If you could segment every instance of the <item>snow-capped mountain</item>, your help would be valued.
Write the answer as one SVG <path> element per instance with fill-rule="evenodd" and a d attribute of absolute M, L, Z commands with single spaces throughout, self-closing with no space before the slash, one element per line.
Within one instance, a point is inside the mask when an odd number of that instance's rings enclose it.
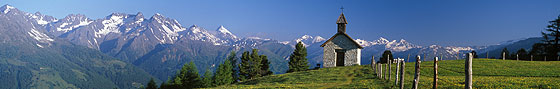
<path fill-rule="evenodd" d="M 88 18 L 84 15 L 80 14 L 70 14 L 64 18 L 56 21 L 53 22 L 55 23 L 51 23 L 46 21 L 41 21 L 42 24 L 46 24 L 50 23 L 48 27 L 47 25 L 47 30 L 56 36 L 59 36 L 65 33 L 73 30 L 76 28 L 88 25 L 94 21 Z"/>
<path fill-rule="evenodd" d="M 461 47 L 449 46 L 445 47 L 436 45 L 427 46 L 427 47 L 417 45 L 410 43 L 403 39 L 398 40 L 389 40 L 385 38 L 381 37 L 379 39 L 370 41 L 361 39 L 355 39 L 356 42 L 363 47 L 362 52 L 362 63 L 365 64 L 370 63 L 371 56 L 378 56 L 382 54 L 384 50 L 389 50 L 393 52 L 393 54 L 396 58 L 400 57 L 401 58 L 405 58 L 409 55 L 421 55 L 424 57 L 432 57 L 439 56 L 444 57 L 443 59 L 447 60 L 452 59 L 463 58 L 462 53 L 471 52 L 469 51 L 483 49 L 480 47 Z M 296 42 L 302 41 L 307 47 L 309 55 L 308 57 L 311 61 L 310 62 L 311 64 L 320 63 L 322 62 L 322 55 L 323 51 L 320 45 L 326 41 L 323 37 L 317 36 L 304 35 L 303 37 L 297 38 L 293 41 L 286 41 L 280 42 L 284 44 L 289 44 L 293 46 Z"/>
<path fill-rule="evenodd" d="M 5 43 L 11 41 L 18 41 L 16 43 L 29 43 L 30 46 L 41 48 L 49 48 L 58 41 L 64 41 L 73 45 L 78 45 L 88 47 L 94 49 L 123 61 L 142 68 L 151 74 L 163 80 L 174 73 L 182 64 L 190 61 L 194 61 L 199 69 L 209 68 L 213 65 L 219 64 L 232 51 L 237 52 L 239 56 L 243 51 L 250 51 L 255 48 L 260 50 L 259 54 L 266 54 L 273 65 L 271 68 L 275 73 L 285 72 L 287 68 L 287 58 L 293 50 L 296 43 L 301 42 L 307 47 L 310 64 L 322 63 L 322 57 L 323 49 L 319 46 L 328 39 L 318 36 L 304 35 L 293 40 L 285 41 L 280 41 L 256 37 L 239 37 L 224 26 L 220 26 L 214 31 L 209 31 L 202 27 L 195 25 L 185 27 L 176 20 L 157 13 L 146 19 L 142 13 L 131 14 L 121 13 L 113 13 L 103 18 L 88 18 L 84 15 L 80 14 L 71 14 L 61 19 L 56 18 L 38 13 L 33 14 L 20 11 L 18 9 L 8 5 L 5 5 L 0 8 L 0 23 L 9 26 L 19 26 L 18 30 L 14 30 L 10 27 L 7 29 L 0 29 L 0 31 L 13 31 L 20 34 L 14 34 L 0 33 L 0 43 Z M 485 46 L 473 46 L 463 47 L 430 45 L 432 46 L 422 46 L 413 44 L 403 39 L 397 40 L 391 40 L 381 37 L 376 40 L 371 40 L 355 39 L 359 45 L 363 46 L 362 53 L 362 64 L 369 64 L 371 56 L 379 56 L 386 50 L 390 50 L 396 58 L 404 58 L 410 55 L 426 55 L 422 58 L 428 58 L 436 56 L 442 56 L 444 60 L 455 59 L 465 57 L 461 54 L 475 50 L 483 50 L 489 48 Z M 495 50 L 504 46 L 496 46 Z"/>
<path fill-rule="evenodd" d="M 214 44 L 212 45 L 221 45 L 228 44 L 228 41 L 224 40 L 221 39 L 217 37 L 213 34 L 201 27 L 196 26 L 198 25 L 194 25 L 189 28 L 187 33 L 185 34 L 188 36 L 185 36 L 191 40 L 198 40 L 206 42 L 210 42 Z"/>
<path fill-rule="evenodd" d="M 356 43 L 357 41 L 361 46 L 365 47 L 381 45 L 384 45 L 386 49 L 388 49 L 392 51 L 399 52 L 408 50 L 414 48 L 421 48 L 422 46 L 415 45 L 407 42 L 406 40 L 402 39 L 400 39 L 397 43 L 397 40 L 394 40 L 390 41 L 382 37 L 381 36 L 378 40 L 370 41 L 368 41 L 360 39 L 356 39 Z"/>
<path fill-rule="evenodd" d="M 93 19 L 81 14 L 71 14 L 61 19 L 57 19 L 40 13 L 33 14 L 21 11 L 9 5 L 5 5 L 0 8 L 0 23 L 10 26 L 18 26 L 22 29 L 12 30 L 25 35 L 17 34 L 2 34 L 0 42 L 7 42 L 12 40 L 21 41 L 16 43 L 32 43 L 28 45 L 40 48 L 45 48 L 49 47 L 57 41 L 61 41 L 75 45 L 79 45 L 98 50 L 106 54 L 117 58 L 125 62 L 132 63 L 143 68 L 160 79 L 164 79 L 173 74 L 177 67 L 189 61 L 195 61 L 200 68 L 206 68 L 210 65 L 219 64 L 230 51 L 249 51 L 256 47 L 269 57 L 270 61 L 276 61 L 271 69 L 278 73 L 285 71 L 283 63 L 285 63 L 284 57 L 291 48 L 287 45 L 282 44 L 275 40 L 250 37 L 242 38 L 235 35 L 224 26 L 218 27 L 214 33 L 196 25 L 185 27 L 176 20 L 168 18 L 161 14 L 157 13 L 146 19 L 142 13 L 131 14 L 121 13 L 113 13 L 103 18 Z M 0 29 L 0 31 L 13 31 L 10 29 Z"/>
<path fill-rule="evenodd" d="M 283 41 L 280 43 L 285 44 L 294 45 L 298 43 L 298 42 L 302 42 L 304 46 L 308 47 L 309 46 L 312 44 L 319 43 L 326 41 L 327 39 L 324 38 L 320 36 L 313 36 L 307 35 L 303 35 L 303 36 L 292 41 Z"/>
<path fill-rule="evenodd" d="M 216 29 L 217 33 L 216 35 L 220 38 L 224 40 L 227 40 L 229 42 L 234 42 L 239 40 L 239 38 L 223 26 L 220 26 L 217 30 Z"/>

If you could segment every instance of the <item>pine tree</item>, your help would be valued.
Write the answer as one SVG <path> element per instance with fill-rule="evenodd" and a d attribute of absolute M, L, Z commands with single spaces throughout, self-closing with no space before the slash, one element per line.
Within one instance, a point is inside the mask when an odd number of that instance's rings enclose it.
<path fill-rule="evenodd" d="M 558 56 L 560 49 L 560 16 L 558 16 L 555 20 L 549 21 L 549 24 L 545 30 L 549 33 L 541 32 L 541 33 L 543 37 L 546 40 L 543 40 L 546 45 L 549 45 L 550 48 L 544 49 L 547 51 L 545 51 L 547 56 L 554 57 Z"/>
<path fill-rule="evenodd" d="M 144 89 L 157 89 L 157 86 L 154 80 L 153 79 L 152 77 L 147 85 L 148 86 Z"/>
<path fill-rule="evenodd" d="M 230 63 L 231 71 L 232 72 L 231 75 L 233 79 L 233 82 L 235 82 L 239 80 L 239 67 L 237 61 L 238 63 L 238 58 L 236 57 L 236 53 L 235 51 L 231 51 L 229 55 L 228 54 L 228 59 Z"/>
<path fill-rule="evenodd" d="M 382 63 L 387 63 L 387 57 L 389 57 L 389 60 L 393 60 L 393 56 L 390 50 L 385 50 L 380 58 L 379 62 Z"/>
<path fill-rule="evenodd" d="M 201 81 L 202 87 L 213 87 L 214 85 L 212 79 L 213 81 L 212 77 L 213 78 L 212 74 L 210 70 L 211 69 L 207 69 L 204 74 L 203 77 L 203 79 Z"/>
<path fill-rule="evenodd" d="M 272 74 L 272 73 L 269 69 L 269 63 L 267 57 L 264 55 L 259 55 L 257 49 L 253 49 L 252 52 L 253 53 L 245 52 L 243 53 L 241 59 L 241 64 L 239 65 L 240 71 L 239 76 L 242 81 L 259 77 Z"/>
<path fill-rule="evenodd" d="M 509 58 L 507 58 L 509 55 L 509 51 L 506 49 L 508 48 L 504 48 L 501 53 L 500 55 L 502 58 L 506 57 L 507 60 Z M 505 56 L 504 55 L 505 53 Z"/>
<path fill-rule="evenodd" d="M 261 63 L 261 67 L 259 68 L 261 68 L 260 72 L 261 70 L 260 74 L 261 76 L 265 76 L 273 74 L 272 70 L 271 72 L 269 68 L 270 62 L 268 60 L 267 56 L 263 55 L 260 55 L 260 59 L 262 60 Z"/>
<path fill-rule="evenodd" d="M 224 63 L 219 65 L 215 75 L 214 76 L 214 81 L 215 85 L 219 86 L 220 85 L 230 84 L 233 83 L 234 79 L 232 75 L 232 65 L 229 64 L 231 64 L 229 60 L 225 60 L 225 62 Z"/>
<path fill-rule="evenodd" d="M 304 71 L 308 69 L 309 68 L 307 56 L 307 52 L 306 48 L 303 44 L 302 42 L 298 42 L 298 44 L 294 47 L 296 48 L 292 54 L 290 55 L 289 60 L 289 68 L 287 72 L 287 73 L 300 71 Z"/>
<path fill-rule="evenodd" d="M 242 53 L 241 62 L 239 65 L 239 78 L 242 82 L 243 81 L 250 79 L 250 66 L 251 68 L 250 64 L 251 66 L 250 61 L 249 52 L 247 51 Z"/>
<path fill-rule="evenodd" d="M 262 62 L 260 55 L 258 55 L 258 51 L 257 49 L 253 49 L 251 54 L 250 57 L 250 64 L 251 62 L 250 69 L 250 73 L 249 75 L 251 76 L 250 79 L 262 76 L 262 74 L 260 72 L 262 66 L 261 62 Z"/>
<path fill-rule="evenodd" d="M 201 80 L 198 74 L 198 71 L 195 64 L 192 62 L 190 62 L 185 64 L 174 78 L 170 87 L 170 88 L 174 89 L 179 88 L 189 88 L 189 89 L 193 88 L 197 88 L 201 87 Z"/>

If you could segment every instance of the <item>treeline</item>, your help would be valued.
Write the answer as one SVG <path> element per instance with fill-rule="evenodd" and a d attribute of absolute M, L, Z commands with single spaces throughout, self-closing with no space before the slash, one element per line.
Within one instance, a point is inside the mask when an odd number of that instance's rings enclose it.
<path fill-rule="evenodd" d="M 257 49 L 253 49 L 251 52 L 247 51 L 243 52 L 240 58 L 237 58 L 237 54 L 233 51 L 229 54 L 227 58 L 223 63 L 218 65 L 215 73 L 212 73 L 208 68 L 202 76 L 199 75 L 196 66 L 193 62 L 186 63 L 177 73 L 175 76 L 160 84 L 159 88 L 153 79 L 149 81 L 145 89 L 181 89 L 204 88 L 225 85 L 257 78 L 274 74 L 270 69 L 270 63 L 266 55 L 259 55 Z M 308 69 L 307 54 L 307 50 L 300 41 L 296 46 L 296 48 L 290 57 L 289 68 L 287 72 L 291 72 L 304 71 Z M 240 63 L 236 63 L 240 60 Z"/>
<path fill-rule="evenodd" d="M 520 49 L 515 52 L 516 53 L 511 53 L 505 48 L 501 51 L 500 57 L 503 58 L 515 60 L 519 57 L 519 60 L 529 60 L 533 59 L 535 61 L 545 61 L 549 60 L 550 61 L 554 60 L 555 61 L 559 59 L 560 49 L 560 16 L 558 16 L 555 20 L 549 21 L 549 25 L 546 27 L 544 32 L 541 32 L 543 38 L 542 43 L 538 43 L 534 44 L 529 52 L 528 52 L 524 49 Z"/>

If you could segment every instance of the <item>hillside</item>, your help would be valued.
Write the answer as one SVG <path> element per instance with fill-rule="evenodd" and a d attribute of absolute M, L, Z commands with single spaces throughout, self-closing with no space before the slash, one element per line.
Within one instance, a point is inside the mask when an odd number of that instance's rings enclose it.
<path fill-rule="evenodd" d="M 91 89 L 95 88 L 104 89 L 118 88 L 123 89 L 132 89 L 140 87 L 152 77 L 149 73 L 131 64 L 103 53 L 98 50 L 91 49 L 84 46 L 73 44 L 64 39 L 59 39 L 47 34 L 44 28 L 41 27 L 45 25 L 41 23 L 32 23 L 41 16 L 40 15 L 27 13 L 22 12 L 10 6 L 6 5 L 0 8 L 12 8 L 10 9 L 1 9 L 5 12 L 0 14 L 0 72 L 0 85 L 0 89 L 31 89 L 40 88 L 63 89 L 74 89 L 78 88 L 87 89 Z"/>
<path fill-rule="evenodd" d="M 27 45 L 13 45 L 2 43 L 0 43 L 0 70 L 2 70 L 0 80 L 4 80 L 4 82 L 0 82 L 0 89 L 18 89 L 41 88 L 61 88 L 99 88 L 108 89 L 112 88 L 131 89 L 140 87 L 150 79 L 151 75 L 139 68 L 135 67 L 135 66 L 106 55 L 96 50 L 93 50 L 85 47 L 73 45 L 61 45 L 56 42 L 48 48 L 30 47 Z"/>
<path fill-rule="evenodd" d="M 289 73 L 285 74 L 268 76 L 248 81 L 230 85 L 220 86 L 216 88 L 302 88 L 390 88 L 394 83 L 394 79 L 389 82 L 377 78 L 373 73 L 370 66 L 364 65 L 359 66 L 354 66 L 330 68 L 324 68 L 317 70 L 312 70 L 303 72 Z M 481 59 L 473 59 L 473 87 L 478 88 L 556 88 L 560 87 L 560 70 L 557 69 L 560 67 L 560 61 L 550 62 L 519 61 L 509 60 Z M 464 76 L 464 60 L 445 60 L 439 62 L 439 88 L 463 88 Z M 427 61 L 421 63 L 421 74 L 419 88 L 423 89 L 432 87 L 433 63 L 432 61 Z M 406 64 L 405 87 L 409 88 L 412 84 L 414 63 L 408 62 Z"/>

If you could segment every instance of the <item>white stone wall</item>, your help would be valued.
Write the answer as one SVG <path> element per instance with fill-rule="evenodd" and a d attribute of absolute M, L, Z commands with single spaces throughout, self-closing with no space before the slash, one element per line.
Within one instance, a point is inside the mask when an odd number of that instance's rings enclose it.
<path fill-rule="evenodd" d="M 360 64 L 361 54 L 361 49 L 358 48 L 350 39 L 345 36 L 341 35 L 337 35 L 334 39 L 326 43 L 326 44 L 323 48 L 324 53 L 323 56 L 323 67 L 336 67 L 336 54 L 335 50 L 338 49 L 344 49 L 346 50 L 345 55 L 345 61 L 344 66 L 358 65 Z"/>

